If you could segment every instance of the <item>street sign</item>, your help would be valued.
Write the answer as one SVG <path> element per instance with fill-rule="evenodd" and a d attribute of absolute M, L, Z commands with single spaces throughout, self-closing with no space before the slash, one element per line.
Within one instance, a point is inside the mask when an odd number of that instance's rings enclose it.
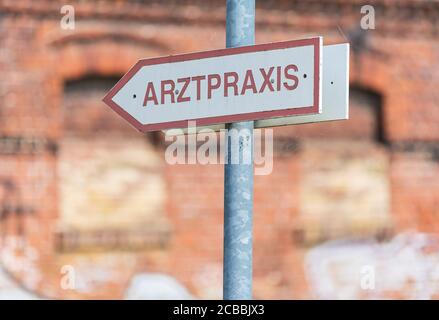
<path fill-rule="evenodd" d="M 260 128 L 280 126 L 339 120 L 346 120 L 349 116 L 348 110 L 349 88 L 349 43 L 347 43 L 323 46 L 322 55 L 322 112 L 318 114 L 304 115 L 300 115 L 280 118 L 266 119 L 255 121 L 255 128 Z M 187 133 L 188 129 L 182 129 L 175 130 L 171 129 L 166 131 L 166 135 L 178 135 L 183 133 Z M 208 126 L 212 130 L 218 131 L 225 128 L 224 124 Z M 196 130 L 199 131 L 208 127 L 197 126 Z"/>
<path fill-rule="evenodd" d="M 345 120 L 349 118 L 348 106 L 349 102 L 349 43 L 329 45 L 323 47 L 322 84 L 322 110 L 321 114 L 302 115 L 291 117 L 259 120 L 255 122 L 255 128 L 260 128 L 320 122 L 338 120 Z"/>
<path fill-rule="evenodd" d="M 302 115 L 317 114 L 321 112 L 321 57 L 322 37 L 225 49 L 140 60 L 109 92 L 102 100 L 141 132 L 187 127 L 189 121 L 196 121 L 197 126 L 203 126 L 241 121 L 269 119 Z"/>

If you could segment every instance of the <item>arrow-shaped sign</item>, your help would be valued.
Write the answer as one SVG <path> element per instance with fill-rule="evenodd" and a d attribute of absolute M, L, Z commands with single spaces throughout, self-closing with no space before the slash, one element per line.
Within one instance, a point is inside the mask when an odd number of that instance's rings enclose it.
<path fill-rule="evenodd" d="M 308 39 L 217 50 L 140 60 L 109 92 L 102 100 L 141 132 L 187 127 L 188 121 L 196 121 L 197 126 L 243 121 L 268 119 L 298 115 L 316 114 L 321 112 L 321 55 L 322 39 L 319 37 Z"/>

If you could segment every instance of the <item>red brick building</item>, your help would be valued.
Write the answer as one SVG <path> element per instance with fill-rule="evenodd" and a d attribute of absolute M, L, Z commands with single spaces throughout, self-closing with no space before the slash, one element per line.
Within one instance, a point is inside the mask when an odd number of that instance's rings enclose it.
<path fill-rule="evenodd" d="M 62 1 L 0 0 L 0 249 L 1 269 L 13 283 L 43 298 L 123 298 L 135 275 L 160 273 L 173 277 L 196 298 L 221 298 L 223 185 L 223 167 L 219 165 L 168 165 L 164 160 L 165 141 L 160 134 L 141 135 L 100 101 L 106 91 L 140 58 L 225 47 L 225 1 L 214 0 L 148 1 L 101 0 L 68 2 L 75 9 L 75 28 L 71 31 L 60 28 Z M 439 230 L 439 75 L 439 1 L 332 0 L 274 0 L 257 2 L 256 42 L 261 43 L 321 35 L 325 44 L 350 41 L 351 45 L 351 73 L 350 120 L 274 129 L 274 167 L 271 175 L 255 177 L 254 293 L 256 298 L 296 298 L 439 297 L 438 249 L 435 235 Z M 366 4 L 375 7 L 375 30 L 360 29 L 361 7 Z M 360 288 L 362 267 L 375 266 L 377 286 L 372 291 Z M 63 289 L 62 281 L 69 269 L 75 272 L 75 288 Z"/>

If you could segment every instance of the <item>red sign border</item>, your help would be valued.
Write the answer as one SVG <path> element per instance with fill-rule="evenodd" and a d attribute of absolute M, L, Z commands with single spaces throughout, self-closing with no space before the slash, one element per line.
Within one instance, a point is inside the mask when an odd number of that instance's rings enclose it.
<path fill-rule="evenodd" d="M 319 113 L 320 104 L 320 57 L 321 53 L 320 36 L 314 38 L 295 40 L 239 47 L 175 55 L 144 59 L 139 60 L 117 83 L 106 95 L 103 100 L 107 105 L 138 130 L 144 132 L 187 127 L 189 121 L 196 121 L 197 126 L 205 126 L 222 123 L 257 120 L 270 118 L 285 117 L 296 115 L 302 115 Z M 231 115 L 174 121 L 152 124 L 142 124 L 127 112 L 112 99 L 123 86 L 144 66 L 178 62 L 233 55 L 245 53 L 291 48 L 296 47 L 307 46 L 314 45 L 314 89 L 313 106 L 302 107 L 278 110 L 264 111 Z"/>

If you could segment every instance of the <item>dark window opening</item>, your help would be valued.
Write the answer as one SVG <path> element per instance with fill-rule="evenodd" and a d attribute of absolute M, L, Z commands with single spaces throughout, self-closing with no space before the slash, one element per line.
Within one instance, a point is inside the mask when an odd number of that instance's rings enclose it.
<path fill-rule="evenodd" d="M 376 92 L 358 86 L 352 85 L 350 88 L 350 100 L 349 102 L 351 119 L 348 121 L 356 121 L 359 125 L 364 126 L 363 130 L 373 139 L 381 143 L 386 143 L 386 139 L 384 129 L 382 105 L 382 96 Z"/>

